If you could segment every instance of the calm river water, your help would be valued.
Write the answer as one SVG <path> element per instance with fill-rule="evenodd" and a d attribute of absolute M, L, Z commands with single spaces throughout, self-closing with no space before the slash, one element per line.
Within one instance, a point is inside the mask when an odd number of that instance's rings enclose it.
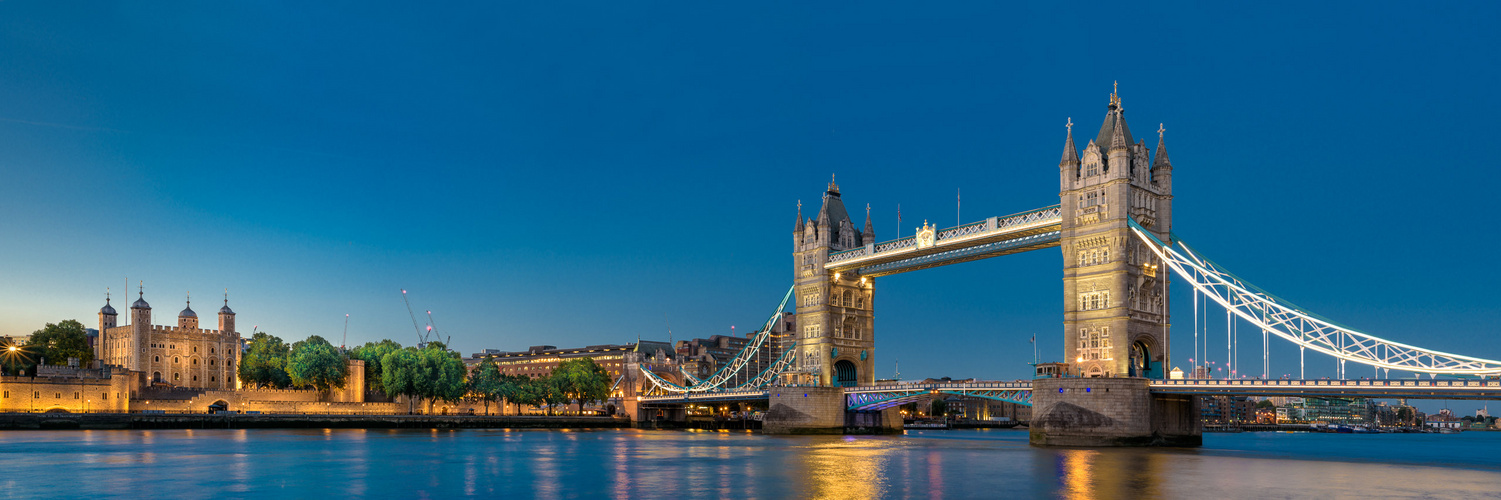
<path fill-rule="evenodd" d="M 783 437 L 743 433 L 615 430 L 585 431 L 511 430 L 157 430 L 149 431 L 9 431 L 0 434 L 0 498 L 83 498 L 96 497 L 439 498 L 463 495 L 514 498 L 1047 498 L 1344 498 L 1367 497 L 1501 498 L 1501 433 L 1352 435 L 1267 433 L 1207 434 L 1202 449 L 1144 449 L 1064 450 L 1029 448 L 1025 430 L 911 432 L 904 436 L 854 437 Z"/>

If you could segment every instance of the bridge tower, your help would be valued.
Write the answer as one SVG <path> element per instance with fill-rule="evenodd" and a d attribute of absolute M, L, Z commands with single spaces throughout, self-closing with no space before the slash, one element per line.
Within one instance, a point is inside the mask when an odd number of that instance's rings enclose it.
<path fill-rule="evenodd" d="M 1082 155 L 1075 147 L 1071 119 L 1060 166 L 1061 246 L 1064 263 L 1064 321 L 1065 355 L 1071 374 L 1084 377 L 1132 377 L 1165 378 L 1164 365 L 1169 344 L 1168 271 L 1129 231 L 1128 216 L 1167 242 L 1172 220 L 1172 170 L 1160 129 L 1155 161 L 1151 161 L 1146 143 L 1133 140 L 1117 91 L 1111 93 L 1103 124 L 1096 138 L 1085 145 Z"/>
<path fill-rule="evenodd" d="M 798 216 L 793 237 L 794 278 L 796 285 L 795 337 L 797 344 L 797 365 L 785 383 L 849 386 L 874 383 L 873 290 L 873 280 L 852 271 L 841 273 L 823 270 L 830 254 L 873 244 L 875 239 L 868 209 L 863 232 L 854 226 L 842 201 L 838 185 L 831 179 L 823 198 L 822 207 L 815 218 L 804 220 L 799 201 Z"/>

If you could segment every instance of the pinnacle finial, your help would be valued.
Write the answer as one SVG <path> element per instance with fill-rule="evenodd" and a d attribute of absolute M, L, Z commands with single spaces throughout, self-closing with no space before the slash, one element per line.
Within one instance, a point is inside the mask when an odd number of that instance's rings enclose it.
<path fill-rule="evenodd" d="M 227 308 L 227 287 L 225 288 L 224 297 L 224 303 Z"/>
<path fill-rule="evenodd" d="M 1073 126 L 1071 119 L 1071 117 L 1070 116 L 1067 120 L 1066 127 L 1069 134 L 1071 135 L 1072 126 Z"/>
<path fill-rule="evenodd" d="M 191 295 L 190 291 L 187 291 L 186 296 L 186 302 L 190 307 L 191 301 Z"/>
<path fill-rule="evenodd" d="M 867 216 L 869 219 L 871 208 L 871 206 L 868 202 L 866 208 L 867 212 Z"/>
<path fill-rule="evenodd" d="M 1164 124 L 1160 123 L 1158 131 L 1159 135 L 1159 140 L 1162 140 L 1165 130 Z"/>
<path fill-rule="evenodd" d="M 138 284 L 138 288 L 139 288 L 138 292 L 141 298 L 143 298 L 143 280 L 141 280 Z"/>
<path fill-rule="evenodd" d="M 108 305 L 110 301 L 110 289 L 111 288 L 107 287 L 107 294 L 106 292 L 107 299 L 106 301 Z"/>

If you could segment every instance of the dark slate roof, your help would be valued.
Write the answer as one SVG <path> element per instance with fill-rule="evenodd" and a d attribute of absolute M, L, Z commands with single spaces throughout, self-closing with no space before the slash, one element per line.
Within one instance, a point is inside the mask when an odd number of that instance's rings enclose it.
<path fill-rule="evenodd" d="M 1103 152 L 1107 152 L 1113 146 L 1113 142 L 1117 121 L 1123 132 L 1124 143 L 1120 145 L 1126 147 L 1135 142 L 1127 124 L 1123 116 L 1123 111 L 1116 106 L 1110 106 L 1097 138 L 1094 142 Z"/>
<path fill-rule="evenodd" d="M 824 202 L 820 212 L 819 221 L 827 220 L 830 230 L 837 230 L 838 226 L 841 221 L 850 221 L 850 219 L 840 197 L 838 186 L 831 182 L 824 196 Z M 853 227 L 852 220 L 851 227 Z"/>
<path fill-rule="evenodd" d="M 148 303 L 144 301 L 143 296 L 133 303 L 131 307 L 134 309 L 151 309 Z"/>
<path fill-rule="evenodd" d="M 117 315 L 116 310 L 110 305 L 108 301 L 107 301 L 106 305 L 101 308 L 100 313 L 110 315 Z"/>
<path fill-rule="evenodd" d="M 189 317 L 196 318 L 197 316 L 195 312 L 188 307 L 181 312 L 180 311 L 179 317 Z"/>

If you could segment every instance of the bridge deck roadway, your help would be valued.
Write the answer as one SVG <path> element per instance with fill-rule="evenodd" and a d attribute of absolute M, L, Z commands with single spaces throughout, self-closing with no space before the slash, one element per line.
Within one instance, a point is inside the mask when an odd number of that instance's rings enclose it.
<path fill-rule="evenodd" d="M 1345 398 L 1474 399 L 1501 399 L 1501 381 L 1490 380 L 1244 380 L 1191 379 L 1187 380 L 1161 380 L 1150 383 L 1151 393 L 1214 396 L 1273 396 Z M 966 395 L 1030 405 L 1031 380 L 1014 381 L 972 381 L 968 382 L 900 383 L 844 388 L 850 410 L 873 410 L 903 404 L 936 394 Z M 767 400 L 773 391 L 795 390 L 795 387 L 772 387 L 767 389 L 640 397 L 642 404 L 681 404 L 704 402 Z"/>
<path fill-rule="evenodd" d="M 919 245 L 915 235 L 831 254 L 823 269 L 833 272 L 849 272 L 853 270 L 864 276 L 875 277 L 1057 246 L 1060 238 L 1061 220 L 1059 205 L 1039 209 L 1001 217 L 992 217 L 985 220 L 936 231 L 932 245 Z"/>
<path fill-rule="evenodd" d="M 1445 399 L 1501 399 L 1501 381 L 1491 380 L 1268 380 L 1227 380 L 1194 379 L 1157 381 L 1149 385 L 1153 393 L 1209 395 L 1278 396 L 1309 397 Z"/>

